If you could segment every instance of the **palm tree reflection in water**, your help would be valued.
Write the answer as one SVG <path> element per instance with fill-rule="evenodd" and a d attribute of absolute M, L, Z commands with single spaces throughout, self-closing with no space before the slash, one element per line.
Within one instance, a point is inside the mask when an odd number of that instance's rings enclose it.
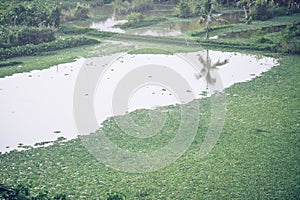
<path fill-rule="evenodd" d="M 208 90 L 209 87 L 207 86 L 211 85 L 213 86 L 216 82 L 216 78 L 212 77 L 212 71 L 218 69 L 218 67 L 224 65 L 228 63 L 228 60 L 226 59 L 223 61 L 218 60 L 216 63 L 213 63 L 213 62 L 209 56 L 209 51 L 210 50 L 206 49 L 206 58 L 205 60 L 204 56 L 200 55 L 199 56 L 198 60 L 202 65 L 203 66 L 200 72 L 201 73 L 195 74 L 196 79 L 198 79 L 198 80 L 204 76 L 207 84 L 206 89 Z"/>

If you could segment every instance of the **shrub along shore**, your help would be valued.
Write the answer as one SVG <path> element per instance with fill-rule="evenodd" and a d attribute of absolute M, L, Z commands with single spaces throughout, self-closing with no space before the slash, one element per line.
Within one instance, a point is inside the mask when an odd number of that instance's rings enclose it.
<path fill-rule="evenodd" d="M 62 49 L 75 47 L 85 45 L 99 44 L 99 41 L 94 39 L 83 37 L 69 37 L 71 38 L 61 39 L 45 43 L 37 44 L 38 45 L 30 44 L 26 44 L 26 45 L 7 48 L 0 48 L 0 60 L 15 57 L 21 56 L 25 56 L 38 55 L 44 52 L 46 52 L 58 50 Z"/>

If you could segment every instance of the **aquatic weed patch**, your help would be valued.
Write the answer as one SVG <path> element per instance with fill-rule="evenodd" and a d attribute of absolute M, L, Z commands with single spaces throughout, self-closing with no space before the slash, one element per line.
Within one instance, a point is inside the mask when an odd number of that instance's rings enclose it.
<path fill-rule="evenodd" d="M 223 131 L 220 139 L 210 154 L 204 158 L 199 158 L 199 150 L 210 119 L 210 104 L 209 98 L 197 100 L 201 108 L 198 133 L 194 141 L 186 153 L 171 166 L 151 173 L 133 174 L 116 171 L 97 162 L 95 158 L 87 152 L 78 139 L 65 142 L 61 142 L 49 147 L 45 147 L 18 152 L 15 151 L 0 155 L 0 182 L 12 186 L 19 183 L 32 184 L 34 193 L 38 193 L 41 189 L 46 188 L 50 194 L 63 193 L 70 199 L 76 199 L 85 198 L 90 199 L 105 198 L 110 191 L 124 194 L 129 199 L 197 199 L 201 197 L 205 199 L 228 198 L 250 199 L 263 198 L 296 199 L 299 194 L 300 150 L 299 119 L 300 79 L 299 56 L 283 56 L 279 66 L 248 82 L 236 84 L 226 90 L 227 100 L 227 113 Z M 134 150 L 140 151 L 143 146 L 145 150 L 160 147 L 153 141 L 148 140 L 148 146 L 136 143 L 132 140 L 131 145 L 126 143 L 132 139 L 125 137 L 121 139 L 117 137 L 117 126 L 113 123 L 107 122 L 106 132 L 115 142 L 124 147 L 130 147 Z M 177 121 L 176 112 L 171 117 L 165 130 L 173 130 Z M 146 123 L 148 118 L 135 116 L 139 123 Z M 163 139 L 168 141 L 172 134 Z M 161 139 L 158 134 L 156 141 Z"/>

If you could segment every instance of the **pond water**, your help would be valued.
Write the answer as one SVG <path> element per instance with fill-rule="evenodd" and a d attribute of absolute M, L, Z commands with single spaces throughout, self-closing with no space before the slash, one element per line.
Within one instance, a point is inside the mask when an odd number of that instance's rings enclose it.
<path fill-rule="evenodd" d="M 178 36 L 183 34 L 189 31 L 203 29 L 205 26 L 205 24 L 200 24 L 198 19 L 187 20 L 183 21 L 175 21 L 167 22 L 153 26 L 149 27 L 144 27 L 135 29 L 123 30 L 113 26 L 119 24 L 126 23 L 126 20 L 117 20 L 113 17 L 103 22 L 99 22 L 90 24 L 90 28 L 94 28 L 101 31 L 112 30 L 110 31 L 121 33 L 125 33 L 141 35 L 162 36 Z M 212 25 L 220 25 L 229 23 L 230 24 L 238 23 L 241 15 L 240 13 L 226 13 L 228 14 L 217 15 L 215 16 L 219 21 L 212 22 Z"/>
<path fill-rule="evenodd" d="M 147 27 L 129 30 L 128 29 L 127 33 L 134 34 L 142 35 L 161 36 L 177 36 L 181 35 L 185 32 L 193 30 L 196 30 L 204 27 L 204 25 L 198 23 L 198 20 L 194 19 L 195 20 L 185 21 L 168 22 L 152 27 Z"/>
<path fill-rule="evenodd" d="M 144 27 L 135 29 L 131 29 L 127 30 L 126 31 L 116 27 L 115 25 L 122 24 L 128 22 L 125 20 L 117 20 L 113 15 L 112 17 L 107 19 L 104 21 L 95 22 L 91 22 L 89 25 L 90 28 L 94 28 L 101 31 L 108 31 L 120 33 L 125 33 L 141 35 L 162 36 L 178 36 L 183 34 L 186 32 L 194 30 L 198 30 L 205 27 L 205 24 L 200 24 L 198 19 L 195 19 L 187 21 L 177 21 L 167 22 L 149 27 Z M 229 20 L 228 23 L 237 23 L 238 18 L 232 18 L 231 19 L 230 14 L 219 15 L 219 19 L 224 20 Z M 213 22 L 212 25 L 216 25 L 225 24 L 228 22 L 226 21 L 220 21 L 218 22 Z"/>
<path fill-rule="evenodd" d="M 119 28 L 115 27 L 115 25 L 122 24 L 126 23 L 128 21 L 126 20 L 118 20 L 114 17 L 116 16 L 112 16 L 112 17 L 105 20 L 106 21 L 93 22 L 90 24 L 90 28 L 93 28 L 102 31 L 112 32 L 121 33 L 125 33 L 126 31 Z"/>
<path fill-rule="evenodd" d="M 82 91 L 81 95 L 94 99 L 95 114 L 99 125 L 110 116 L 121 114 L 142 108 L 154 108 L 159 106 L 185 103 L 196 98 L 203 98 L 203 92 L 208 92 L 206 80 L 215 80 L 215 84 L 226 88 L 235 83 L 249 80 L 268 70 L 277 63 L 276 59 L 236 53 L 227 53 L 215 51 L 202 51 L 198 52 L 170 55 L 140 55 L 118 54 L 88 59 L 80 58 L 76 62 L 59 65 L 43 70 L 35 70 L 31 72 L 19 74 L 0 79 L 0 132 L 1 136 L 0 151 L 4 152 L 16 149 L 19 143 L 33 145 L 38 142 L 53 140 L 62 136 L 69 139 L 78 137 L 73 114 L 73 102 L 74 90 L 77 79 L 85 71 L 90 73 L 83 76 L 84 83 L 89 83 L 90 77 L 97 72 L 99 76 L 94 96 L 86 91 Z M 205 68 L 199 61 L 199 57 L 207 60 L 207 54 L 213 63 L 218 61 L 228 59 L 228 63 L 216 69 Z M 116 96 L 117 90 L 121 96 L 126 89 L 129 93 L 123 108 L 117 110 L 111 109 Z M 185 81 L 186 87 L 180 88 L 182 84 L 168 85 L 164 80 L 177 76 L 168 83 L 173 83 L 179 80 Z M 203 77 L 199 79 L 195 78 L 202 73 Z M 186 94 L 183 99 L 178 94 Z M 211 78 L 207 78 L 209 70 Z"/>
<path fill-rule="evenodd" d="M 113 27 L 118 24 L 122 24 L 127 22 L 128 21 L 121 18 L 119 18 L 115 17 L 113 13 L 113 9 L 111 5 L 104 5 L 106 6 L 97 7 L 90 9 L 89 14 L 91 17 L 91 19 L 86 21 L 73 21 L 67 22 L 70 24 L 83 27 L 88 27 L 96 29 L 102 31 L 107 31 L 119 33 L 126 33 L 124 32 L 126 31 L 116 27 Z"/>
<path fill-rule="evenodd" d="M 103 7 L 99 7 L 92 9 L 90 15 L 93 16 L 92 20 L 87 21 L 83 22 L 69 22 L 72 24 L 79 26 L 88 27 L 96 29 L 100 31 L 107 31 L 121 33 L 126 33 L 142 35 L 161 36 L 178 36 L 188 31 L 197 30 L 202 28 L 206 25 L 202 24 L 199 24 L 198 19 L 185 20 L 181 21 L 173 21 L 155 25 L 150 27 L 146 27 L 134 29 L 124 30 L 117 27 L 114 25 L 122 24 L 128 22 L 121 17 L 115 17 L 113 13 L 113 8 L 110 6 L 105 6 Z M 215 16 L 220 22 L 213 22 L 212 25 L 218 25 L 227 23 L 232 24 L 239 23 L 240 19 L 243 15 L 243 12 L 236 12 L 232 13 L 216 14 Z M 160 6 L 153 10 L 143 13 L 145 18 L 153 18 L 158 16 L 162 17 L 171 15 L 173 12 L 172 7 L 168 6 Z"/>

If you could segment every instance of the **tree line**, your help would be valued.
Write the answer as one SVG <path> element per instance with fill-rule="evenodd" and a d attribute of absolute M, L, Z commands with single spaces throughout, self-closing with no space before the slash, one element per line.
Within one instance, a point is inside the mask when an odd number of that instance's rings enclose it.
<path fill-rule="evenodd" d="M 240 8 L 244 10 L 246 20 L 247 19 L 252 18 L 258 20 L 266 20 L 271 18 L 275 16 L 281 15 L 290 14 L 294 12 L 299 12 L 300 3 L 295 0 L 210 0 L 212 1 L 204 0 L 179 0 L 176 6 L 175 11 L 176 15 L 183 18 L 201 16 L 205 10 L 208 9 L 204 7 L 209 4 L 220 7 Z"/>

